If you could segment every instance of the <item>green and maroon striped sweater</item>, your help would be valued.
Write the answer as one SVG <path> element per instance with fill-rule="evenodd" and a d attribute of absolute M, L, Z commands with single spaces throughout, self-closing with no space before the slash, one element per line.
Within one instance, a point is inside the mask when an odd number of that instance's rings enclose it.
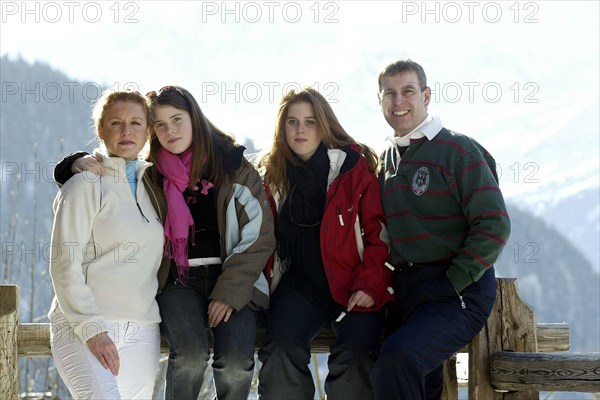
<path fill-rule="evenodd" d="M 397 265 L 405 262 L 426 263 L 452 259 L 448 274 L 455 288 L 460 291 L 479 279 L 486 269 L 492 266 L 501 253 L 510 233 L 510 221 L 498 183 L 495 160 L 481 145 L 471 138 L 443 128 L 431 141 L 426 137 L 411 140 L 410 146 L 401 159 L 397 147 L 393 145 L 383 153 L 380 181 L 390 237 L 392 262 Z"/>

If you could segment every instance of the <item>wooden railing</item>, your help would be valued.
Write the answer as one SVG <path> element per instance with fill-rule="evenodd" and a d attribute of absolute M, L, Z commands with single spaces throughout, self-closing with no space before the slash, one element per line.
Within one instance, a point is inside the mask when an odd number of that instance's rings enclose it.
<path fill-rule="evenodd" d="M 18 327 L 17 346 L 18 356 L 22 357 L 51 356 L 50 347 L 50 324 L 46 323 L 20 323 Z M 570 346 L 570 332 L 568 324 L 564 323 L 538 323 L 536 328 L 538 339 L 538 352 L 559 352 L 568 351 Z M 329 353 L 329 346 L 335 341 L 335 335 L 330 326 L 322 329 L 318 336 L 311 342 L 311 351 L 314 353 Z M 257 350 L 260 346 L 264 332 L 259 331 L 257 342 Z M 161 349 L 163 353 L 168 354 L 168 347 L 165 341 L 163 340 Z M 460 350 L 461 353 L 469 353 L 468 346 Z M 211 340 L 210 334 L 208 339 Z"/>
<path fill-rule="evenodd" d="M 567 323 L 537 324 L 533 310 L 519 298 L 515 279 L 497 279 L 497 297 L 492 313 L 485 326 L 469 346 L 461 351 L 469 353 L 468 399 L 491 400 L 524 400 L 539 399 L 538 391 L 600 392 L 600 353 L 570 353 L 570 332 Z M 19 323 L 18 303 L 19 291 L 16 285 L 0 285 L 0 399 L 16 399 L 18 395 L 18 357 L 50 356 L 50 323 Z M 459 397 L 455 360 L 446 361 L 444 372 L 444 400 L 455 400 Z M 330 328 L 322 330 L 310 346 L 313 353 L 327 353 L 335 337 Z M 162 352 L 169 352 L 164 342 Z"/>
<path fill-rule="evenodd" d="M 497 296 L 492 312 L 484 327 L 469 345 L 468 390 L 468 399 L 491 400 L 526 400 L 539 399 L 538 391 L 600 392 L 600 353 L 565 353 L 569 348 L 565 327 L 556 324 L 538 325 L 533 310 L 519 298 L 515 279 L 509 278 L 497 279 Z M 457 387 L 451 387 L 451 383 L 457 380 L 451 376 L 452 369 L 447 362 L 445 381 L 445 397 L 449 400 L 458 399 Z M 541 353 L 549 350 L 553 353 Z"/>

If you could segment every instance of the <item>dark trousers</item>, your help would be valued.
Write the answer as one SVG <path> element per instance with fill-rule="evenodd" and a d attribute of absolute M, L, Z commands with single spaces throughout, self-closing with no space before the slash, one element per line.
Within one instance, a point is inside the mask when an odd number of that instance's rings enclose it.
<path fill-rule="evenodd" d="M 210 354 L 207 332 L 207 310 L 210 303 L 209 295 L 214 287 L 220 271 L 212 272 L 208 267 L 192 267 L 187 288 L 170 280 L 157 297 L 162 319 L 161 332 L 169 344 L 170 350 L 166 379 L 165 400 L 196 400 L 201 389 Z M 234 312 L 226 323 L 222 321 L 217 327 L 211 329 L 214 341 L 213 369 L 216 392 L 218 400 L 236 400 L 248 398 L 254 369 L 254 345 L 259 312 L 246 306 L 238 312 Z"/>
<path fill-rule="evenodd" d="M 336 335 L 335 343 L 331 347 L 330 355 L 328 361 L 329 373 L 325 382 L 325 389 L 330 400 L 372 400 L 372 391 L 369 376 L 370 369 L 377 356 L 383 330 L 384 317 L 383 312 L 351 312 L 339 322 L 334 322 L 344 308 L 330 300 L 313 298 L 282 281 L 272 298 L 267 323 L 267 331 L 263 345 L 259 352 L 259 359 L 263 364 L 260 371 L 258 392 L 261 400 L 313 400 L 315 393 L 312 375 L 308 367 L 310 360 L 310 342 L 325 324 L 330 323 Z"/>
<path fill-rule="evenodd" d="M 486 271 L 479 281 L 468 286 L 463 293 L 463 298 L 466 308 L 462 309 L 460 300 L 446 275 L 448 265 L 424 265 L 397 271 L 394 276 L 395 295 L 397 300 L 395 318 L 398 325 L 384 342 L 380 357 L 372 369 L 371 376 L 376 400 L 437 400 L 441 397 L 443 385 L 442 363 L 460 349 L 472 341 L 473 337 L 482 329 L 492 309 L 495 299 L 495 275 L 493 267 Z"/>

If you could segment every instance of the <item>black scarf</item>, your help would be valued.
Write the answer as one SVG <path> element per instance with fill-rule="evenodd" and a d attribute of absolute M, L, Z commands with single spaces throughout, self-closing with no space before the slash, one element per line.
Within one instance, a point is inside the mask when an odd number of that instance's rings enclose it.
<path fill-rule="evenodd" d="M 290 190 L 284 202 L 279 216 L 276 230 L 277 246 L 278 255 L 283 259 L 297 259 L 295 251 L 303 246 L 298 246 L 302 239 L 301 230 L 308 228 L 314 228 L 318 230 L 323 216 L 325 206 L 327 182 L 330 163 L 326 148 L 321 144 L 313 155 L 308 161 L 296 166 L 286 162 L 286 174 L 289 181 Z M 323 261 L 319 260 L 318 265 Z"/>

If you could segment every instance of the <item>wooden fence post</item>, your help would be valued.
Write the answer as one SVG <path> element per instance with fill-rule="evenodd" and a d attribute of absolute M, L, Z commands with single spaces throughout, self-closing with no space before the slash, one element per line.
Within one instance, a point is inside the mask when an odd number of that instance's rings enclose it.
<path fill-rule="evenodd" d="M 19 291 L 17 285 L 0 285 L 0 399 L 17 399 L 19 390 L 18 373 L 18 360 L 17 347 L 18 331 L 19 309 Z"/>
<path fill-rule="evenodd" d="M 519 298 L 515 278 L 501 278 L 496 280 L 497 284 L 496 299 L 492 312 L 485 326 L 472 342 L 469 347 L 469 399 L 474 400 L 539 400 L 539 393 L 535 391 L 526 391 L 501 393 L 494 390 L 490 382 L 490 358 L 494 353 L 504 351 L 529 352 L 537 352 L 536 320 L 533 310 Z"/>
<path fill-rule="evenodd" d="M 443 371 L 443 387 L 442 400 L 458 400 L 458 392 L 457 369 L 457 359 L 456 355 L 454 355 L 444 362 Z"/>

